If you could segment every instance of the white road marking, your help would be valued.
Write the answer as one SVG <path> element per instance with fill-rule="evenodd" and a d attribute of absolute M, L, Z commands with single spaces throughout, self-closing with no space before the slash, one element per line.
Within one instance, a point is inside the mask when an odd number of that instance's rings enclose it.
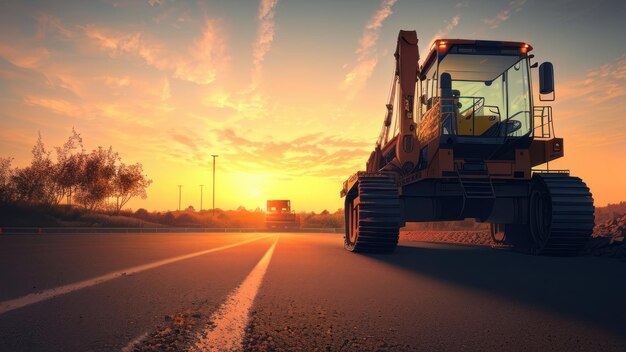
<path fill-rule="evenodd" d="M 214 328 L 209 328 L 204 331 L 199 338 L 199 342 L 195 346 L 198 351 L 237 351 L 242 350 L 242 346 L 245 330 L 249 322 L 249 313 L 266 272 L 278 240 L 279 236 L 277 235 L 275 241 L 265 254 L 235 291 L 228 296 L 225 302 L 220 307 L 211 317 L 210 321 L 214 324 Z"/>
<path fill-rule="evenodd" d="M 124 269 L 86 280 L 34 293 L 15 299 L 0 302 L 0 315 L 16 309 L 31 305 L 46 300 L 78 290 L 106 282 L 120 277 L 137 273 L 187 259 L 239 246 L 265 238 L 270 237 L 268 235 L 258 237 L 219 247 L 209 249 L 154 262 Z"/>
<path fill-rule="evenodd" d="M 146 332 L 138 336 L 129 342 L 125 347 L 121 349 L 121 352 L 129 352 L 133 351 L 133 348 L 145 339 L 148 335 L 148 333 Z"/>

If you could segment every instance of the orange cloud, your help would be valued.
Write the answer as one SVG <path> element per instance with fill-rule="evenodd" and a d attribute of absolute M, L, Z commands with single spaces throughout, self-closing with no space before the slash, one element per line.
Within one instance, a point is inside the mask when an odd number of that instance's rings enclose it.
<path fill-rule="evenodd" d="M 258 16 L 258 22 L 257 35 L 253 47 L 253 85 L 256 85 L 258 80 L 260 79 L 262 67 L 261 66 L 266 54 L 269 52 L 275 33 L 275 26 L 274 17 L 277 0 L 261 0 L 259 5 Z"/>
<path fill-rule="evenodd" d="M 604 104 L 608 101 L 626 96 L 626 54 L 624 54 L 612 63 L 608 63 L 587 72 L 584 79 L 576 80 L 568 82 L 558 87 L 560 97 L 569 100 L 579 99 L 588 104 Z"/>
<path fill-rule="evenodd" d="M 36 139 L 36 134 L 32 132 L 26 132 L 20 129 L 14 128 L 9 128 L 3 127 L 0 131 L 0 140 L 4 143 L 13 145 L 17 145 L 21 146 L 25 148 L 30 148 L 34 143 Z M 25 160 L 17 160 L 17 164 L 25 164 Z M 8 157 L 3 152 L 0 157 Z"/>
<path fill-rule="evenodd" d="M 392 8 L 397 0 L 383 0 L 380 6 L 377 10 L 367 22 L 362 35 L 359 41 L 359 46 L 355 52 L 357 55 L 357 62 L 351 70 L 346 75 L 340 87 L 344 90 L 349 91 L 352 96 L 363 87 L 371 75 L 378 62 L 379 52 L 375 49 L 383 23 L 386 18 L 392 14 Z"/>
<path fill-rule="evenodd" d="M 112 88 L 121 88 L 129 86 L 131 81 L 129 77 L 127 76 L 120 77 L 108 76 L 102 76 L 97 78 L 97 79 L 102 81 L 103 82 L 108 86 Z"/>
<path fill-rule="evenodd" d="M 243 120 L 257 120 L 262 119 L 271 113 L 267 107 L 267 98 L 262 94 L 253 89 L 246 89 L 237 93 L 231 93 L 223 89 L 219 89 L 205 95 L 202 100 L 202 104 L 207 107 L 233 110 L 233 114 L 229 117 L 228 122 L 233 123 Z"/>
<path fill-rule="evenodd" d="M 73 38 L 77 35 L 73 30 L 64 25 L 58 17 L 43 13 L 39 13 L 36 17 L 37 25 L 38 23 L 37 39 L 42 40 L 50 33 L 60 34 L 63 38 Z"/>
<path fill-rule="evenodd" d="M 77 118 L 86 118 L 89 116 L 88 112 L 79 106 L 62 99 L 58 99 L 43 97 L 28 96 L 24 99 L 25 103 L 32 106 L 36 106 L 44 108 L 51 111 L 56 114 L 66 116 Z"/>
<path fill-rule="evenodd" d="M 143 38 L 141 33 L 138 32 L 129 34 L 117 32 L 110 30 L 89 25 L 83 28 L 85 37 L 90 40 L 100 49 L 106 51 L 114 58 L 124 54 L 129 54 L 138 56 L 148 64 L 160 70 L 170 69 L 171 63 L 167 61 L 161 45 L 153 41 Z"/>
<path fill-rule="evenodd" d="M 201 37 L 197 39 L 189 50 L 189 56 L 174 59 L 174 65 L 175 69 L 174 76 L 177 78 L 200 84 L 208 84 L 213 82 L 216 78 L 218 70 L 227 64 L 230 60 L 226 52 L 225 35 L 219 26 L 217 21 L 207 19 Z"/>
<path fill-rule="evenodd" d="M 215 131 L 216 137 L 220 142 L 223 153 L 230 161 L 226 168 L 232 171 L 242 170 L 257 171 L 270 171 L 285 176 L 311 176 L 339 178 L 351 173 L 359 167 L 367 157 L 371 148 L 371 143 L 362 140 L 342 138 L 338 136 L 330 136 L 320 133 L 310 134 L 296 138 L 284 140 L 278 140 L 270 136 L 260 139 L 254 139 L 243 136 L 229 128 Z"/>
<path fill-rule="evenodd" d="M 513 12 L 516 12 L 521 10 L 523 6 L 526 2 L 526 0 L 514 0 L 509 3 L 509 7 L 498 12 L 494 18 L 483 19 L 483 23 L 487 25 L 492 29 L 498 28 L 500 24 L 510 18 Z"/>
<path fill-rule="evenodd" d="M 460 21 L 461 16 L 460 15 L 456 15 L 451 18 L 451 19 L 443 29 L 438 30 L 431 40 L 430 39 L 429 46 L 426 48 L 429 48 L 436 39 L 444 38 L 446 36 L 453 30 L 457 27 Z"/>
<path fill-rule="evenodd" d="M 1 56 L 14 65 L 22 68 L 33 69 L 41 67 L 44 62 L 49 59 L 50 53 L 46 48 L 40 47 L 20 47 L 16 45 L 10 45 L 0 42 L 0 56 Z"/>
<path fill-rule="evenodd" d="M 168 49 L 162 44 L 153 39 L 149 39 L 139 32 L 128 34 L 91 26 L 84 27 L 84 33 L 99 49 L 107 52 L 114 58 L 124 54 L 137 56 L 149 65 L 161 71 L 169 71 L 175 78 L 199 84 L 209 84 L 215 81 L 219 69 L 224 67 L 230 60 L 226 52 L 225 37 L 217 22 L 213 20 L 206 20 L 201 36 L 197 38 L 184 54 L 179 54 L 176 50 Z"/>

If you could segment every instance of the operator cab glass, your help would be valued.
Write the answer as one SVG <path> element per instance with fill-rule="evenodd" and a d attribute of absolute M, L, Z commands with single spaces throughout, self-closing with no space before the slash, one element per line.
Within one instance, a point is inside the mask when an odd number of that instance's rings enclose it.
<path fill-rule="evenodd" d="M 518 137 L 529 136 L 532 131 L 532 106 L 530 88 L 529 64 L 526 55 L 518 48 L 513 49 L 494 47 L 490 47 L 486 50 L 481 50 L 474 45 L 455 45 L 447 52 L 437 52 L 437 58 L 422 72 L 426 79 L 421 84 L 422 94 L 426 95 L 427 103 L 426 110 L 432 109 L 432 102 L 442 98 L 442 106 L 449 104 L 452 108 L 450 113 L 442 115 L 441 134 L 474 137 Z M 449 87 L 438 87 L 438 78 L 447 73 L 451 77 L 451 92 L 441 93 Z"/>

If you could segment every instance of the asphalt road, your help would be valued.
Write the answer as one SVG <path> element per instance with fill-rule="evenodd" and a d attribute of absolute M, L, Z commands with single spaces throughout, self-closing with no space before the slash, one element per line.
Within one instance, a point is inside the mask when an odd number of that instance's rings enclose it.
<path fill-rule="evenodd" d="M 613 259 L 589 257 L 569 258 L 536 257 L 483 247 L 403 242 L 394 255 L 358 255 L 343 250 L 340 234 L 266 234 L 224 234 L 0 235 L 0 351 L 142 351 L 234 349 L 258 350 L 347 351 L 375 350 L 404 351 L 626 351 L 626 264 Z"/>

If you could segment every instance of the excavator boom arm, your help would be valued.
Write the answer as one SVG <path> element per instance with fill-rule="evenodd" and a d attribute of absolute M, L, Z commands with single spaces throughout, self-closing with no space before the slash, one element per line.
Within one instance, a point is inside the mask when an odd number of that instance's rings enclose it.
<path fill-rule="evenodd" d="M 394 160 L 394 164 L 406 172 L 410 172 L 417 164 L 419 157 L 419 149 L 416 131 L 416 124 L 414 118 L 414 101 L 416 84 L 419 73 L 419 60 L 418 39 L 415 31 L 405 31 L 401 30 L 399 33 L 395 55 L 396 61 L 396 73 L 398 77 L 399 85 L 398 95 L 399 127 L 399 133 L 396 144 L 396 160 Z"/>

